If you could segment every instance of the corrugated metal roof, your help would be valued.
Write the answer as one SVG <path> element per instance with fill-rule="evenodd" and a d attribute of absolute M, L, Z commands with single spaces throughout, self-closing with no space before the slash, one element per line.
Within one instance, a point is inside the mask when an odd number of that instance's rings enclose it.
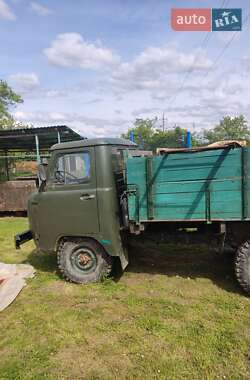
<path fill-rule="evenodd" d="M 36 149 L 35 136 L 37 135 L 39 139 L 39 146 L 40 150 L 47 150 L 53 145 L 58 142 L 58 132 L 60 135 L 60 142 L 76 141 L 86 139 L 75 132 L 70 128 L 64 125 L 59 125 L 57 126 L 53 126 L 32 128 L 28 128 L 5 130 L 0 130 L 0 150 L 5 151 L 31 151 Z"/>

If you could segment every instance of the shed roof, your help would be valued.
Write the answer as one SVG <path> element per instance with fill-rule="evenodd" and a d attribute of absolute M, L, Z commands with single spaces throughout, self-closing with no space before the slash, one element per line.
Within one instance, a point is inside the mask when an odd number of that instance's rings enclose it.
<path fill-rule="evenodd" d="M 0 130 L 0 151 L 31 151 L 36 149 L 35 135 L 37 135 L 39 139 L 39 146 L 40 150 L 47 150 L 53 145 L 58 142 L 58 134 L 60 137 L 60 141 L 65 142 L 74 140 L 81 140 L 86 139 L 75 132 L 70 128 L 64 125 L 60 125 L 58 126 L 54 126 L 31 128 L 27 128 L 7 130 Z"/>

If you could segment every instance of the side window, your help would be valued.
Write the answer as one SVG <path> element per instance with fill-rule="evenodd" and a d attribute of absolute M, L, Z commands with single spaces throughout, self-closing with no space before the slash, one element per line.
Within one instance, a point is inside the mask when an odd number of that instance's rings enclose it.
<path fill-rule="evenodd" d="M 90 152 L 79 152 L 77 153 L 72 153 L 60 155 L 57 160 L 54 171 L 52 181 L 59 184 L 76 184 L 83 183 L 89 180 L 90 176 Z"/>

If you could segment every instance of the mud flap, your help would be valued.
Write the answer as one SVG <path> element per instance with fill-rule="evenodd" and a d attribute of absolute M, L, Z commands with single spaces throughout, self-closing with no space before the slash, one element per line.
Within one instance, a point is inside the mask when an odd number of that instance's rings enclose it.
<path fill-rule="evenodd" d="M 123 271 L 125 270 L 129 263 L 128 253 L 126 248 L 122 248 L 124 249 L 120 252 L 119 259 L 120 257 L 121 266 Z"/>

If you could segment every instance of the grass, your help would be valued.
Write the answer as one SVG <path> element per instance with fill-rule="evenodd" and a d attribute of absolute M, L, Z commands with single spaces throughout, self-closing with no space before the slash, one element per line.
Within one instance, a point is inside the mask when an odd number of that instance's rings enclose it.
<path fill-rule="evenodd" d="M 0 379 L 103 379 L 249 379 L 250 359 L 250 301 L 241 291 L 235 282 L 230 262 L 210 254 L 203 248 L 144 245 L 139 244 L 130 250 L 131 265 L 118 281 L 108 280 L 101 284 L 93 284 L 82 286 L 67 283 L 58 276 L 56 269 L 56 261 L 53 255 L 36 253 L 32 242 L 24 245 L 20 251 L 15 251 L 13 241 L 14 234 L 27 228 L 27 220 L 23 218 L 1 218 L 0 223 L 0 261 L 11 263 L 30 262 L 38 271 L 34 279 L 28 280 L 28 284 L 10 307 L 0 314 Z"/>

